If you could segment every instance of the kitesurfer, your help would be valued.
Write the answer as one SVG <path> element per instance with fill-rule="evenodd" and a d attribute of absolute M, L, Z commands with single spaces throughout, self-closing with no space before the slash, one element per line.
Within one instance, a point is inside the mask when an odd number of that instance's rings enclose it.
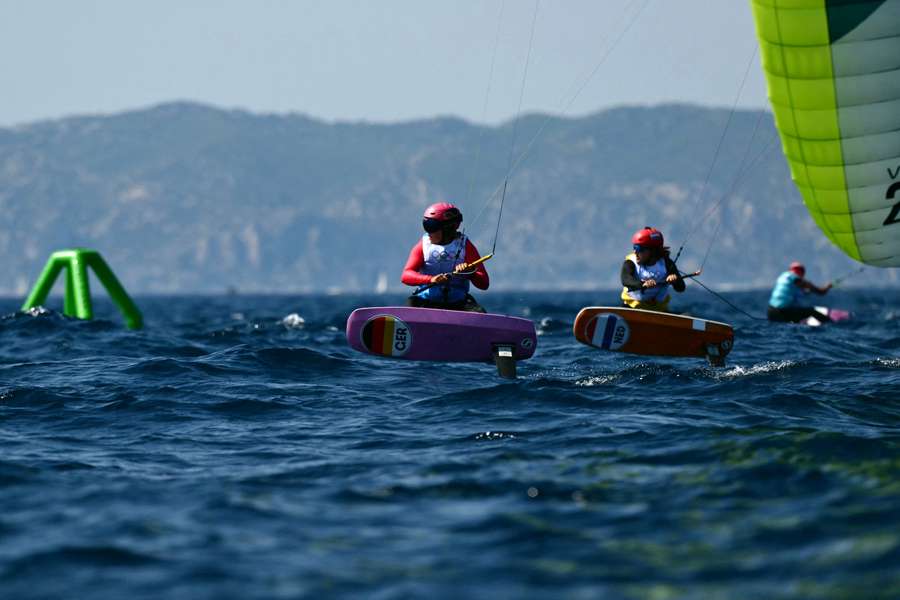
<path fill-rule="evenodd" d="M 829 316 L 820 312 L 814 307 L 803 305 L 802 296 L 811 292 L 820 295 L 826 294 L 832 287 L 832 282 L 821 288 L 805 279 L 805 266 L 799 262 L 794 261 L 790 264 L 789 269 L 781 274 L 777 279 L 769 300 L 767 315 L 770 321 L 781 322 L 800 322 L 812 316 L 821 323 L 832 321 Z"/>
<path fill-rule="evenodd" d="M 680 293 L 686 291 L 685 283 L 676 266 L 669 256 L 669 248 L 664 246 L 663 234 L 657 228 L 645 227 L 632 235 L 633 252 L 626 257 L 621 270 L 621 280 L 623 287 L 621 298 L 625 306 L 640 309 L 668 312 L 668 305 L 671 298 L 670 288 Z"/>
<path fill-rule="evenodd" d="M 425 233 L 420 241 L 412 248 L 401 278 L 404 284 L 417 287 L 416 291 L 407 299 L 407 306 L 479 312 L 486 312 L 469 293 L 470 283 L 485 291 L 489 285 L 489 277 L 483 263 L 470 269 L 469 265 L 480 258 L 479 252 L 468 238 L 458 231 L 463 216 L 458 208 L 451 203 L 441 202 L 428 207 L 423 216 L 423 226 Z"/>

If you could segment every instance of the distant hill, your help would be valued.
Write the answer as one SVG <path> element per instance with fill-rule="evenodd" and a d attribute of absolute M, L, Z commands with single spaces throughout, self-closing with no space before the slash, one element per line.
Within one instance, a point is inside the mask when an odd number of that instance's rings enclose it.
<path fill-rule="evenodd" d="M 260 115 L 186 103 L 176 103 L 110 116 L 75 117 L 0 130 L 0 293 L 24 294 L 52 250 L 77 245 L 99 249 L 132 292 L 219 292 L 229 289 L 251 292 L 370 291 L 384 278 L 395 291 L 409 249 L 419 237 L 421 210 L 432 201 L 451 200 L 461 205 L 472 237 L 485 253 L 493 237 L 496 203 L 476 223 L 474 218 L 501 181 L 507 165 L 515 122 L 488 128 L 448 117 L 400 124 L 328 123 L 298 115 Z M 678 105 L 616 108 L 582 118 L 523 117 L 516 131 L 517 155 L 542 126 L 544 130 L 510 181 L 496 258 L 488 266 L 497 288 L 613 287 L 633 230 L 648 223 L 663 229 L 675 247 L 734 183 L 736 173 L 749 163 L 755 164 L 723 206 L 724 223 L 711 245 L 705 280 L 710 283 L 748 286 L 769 284 L 791 258 L 804 260 L 817 281 L 854 267 L 814 226 L 791 182 L 768 114 L 746 111 L 735 113 L 702 201 L 699 197 L 728 117 L 727 110 Z M 683 268 L 692 268 L 703 258 L 716 218 L 700 225 L 681 261 Z M 897 282 L 897 271 L 878 271 L 879 281 Z"/>

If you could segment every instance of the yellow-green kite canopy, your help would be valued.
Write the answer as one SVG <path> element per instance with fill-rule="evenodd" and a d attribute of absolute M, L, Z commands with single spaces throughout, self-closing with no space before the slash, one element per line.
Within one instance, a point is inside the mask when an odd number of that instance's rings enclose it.
<path fill-rule="evenodd" d="M 792 176 L 813 219 L 831 241 L 856 260 L 878 267 L 900 267 L 900 0 L 751 0 L 770 100 Z"/>

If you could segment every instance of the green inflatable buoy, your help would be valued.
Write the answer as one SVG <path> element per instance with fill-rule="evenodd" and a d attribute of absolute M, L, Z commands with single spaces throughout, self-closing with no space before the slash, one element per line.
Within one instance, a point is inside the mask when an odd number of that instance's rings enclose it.
<path fill-rule="evenodd" d="M 110 297 L 122 313 L 127 329 L 141 329 L 143 325 L 142 314 L 100 254 L 94 250 L 81 248 L 56 251 L 51 255 L 42 272 L 22 307 L 23 312 L 44 304 L 61 270 L 66 269 L 66 286 L 64 300 L 64 315 L 89 320 L 93 318 L 93 311 L 87 267 L 90 267 L 106 289 Z"/>

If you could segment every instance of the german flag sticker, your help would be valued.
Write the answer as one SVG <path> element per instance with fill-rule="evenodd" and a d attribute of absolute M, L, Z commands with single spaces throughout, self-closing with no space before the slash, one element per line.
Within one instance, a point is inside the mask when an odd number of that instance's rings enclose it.
<path fill-rule="evenodd" d="M 381 315 L 370 318 L 363 327 L 361 334 L 362 342 L 366 349 L 373 354 L 395 357 L 403 356 L 408 351 L 412 344 L 412 335 L 409 327 L 400 319 L 390 315 Z"/>

